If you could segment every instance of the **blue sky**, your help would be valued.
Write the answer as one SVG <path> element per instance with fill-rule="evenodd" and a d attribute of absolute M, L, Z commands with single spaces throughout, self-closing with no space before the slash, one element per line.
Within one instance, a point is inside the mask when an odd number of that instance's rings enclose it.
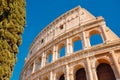
<path fill-rule="evenodd" d="M 11 79 L 12 80 L 19 80 L 19 77 L 21 72 L 24 65 L 24 60 L 28 53 L 28 52 L 30 45 L 34 39 L 43 28 L 44 28 L 51 22 L 65 12 L 79 5 L 84 8 L 88 10 L 90 12 L 95 16 L 102 16 L 104 17 L 107 24 L 112 30 L 113 31 L 120 37 L 120 0 L 34 0 L 26 0 L 26 4 L 27 16 L 26 20 L 27 20 L 26 26 L 24 32 L 22 36 L 23 40 L 23 42 L 21 46 L 19 48 L 19 54 L 17 55 L 18 59 L 14 69 L 13 75 Z"/>

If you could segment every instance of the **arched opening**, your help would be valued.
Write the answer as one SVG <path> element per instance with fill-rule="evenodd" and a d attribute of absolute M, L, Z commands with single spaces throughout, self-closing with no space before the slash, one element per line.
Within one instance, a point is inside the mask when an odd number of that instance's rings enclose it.
<path fill-rule="evenodd" d="M 73 50 L 74 52 L 78 51 L 82 49 L 82 41 L 81 40 L 77 40 L 73 42 Z"/>
<path fill-rule="evenodd" d="M 47 62 L 50 63 L 52 62 L 52 58 L 53 56 L 51 52 L 48 56 Z"/>
<path fill-rule="evenodd" d="M 39 70 L 41 66 L 41 57 L 40 57 L 36 59 L 35 64 L 35 71 Z"/>
<path fill-rule="evenodd" d="M 59 57 L 61 57 L 65 56 L 66 51 L 65 46 L 62 46 L 60 49 L 59 53 Z"/>
<path fill-rule="evenodd" d="M 82 69 L 77 70 L 76 75 L 76 80 L 87 80 L 86 77 L 86 73 L 84 68 L 80 68 Z"/>
<path fill-rule="evenodd" d="M 30 74 L 34 71 L 33 70 L 34 63 L 30 64 L 28 71 L 28 74 Z"/>
<path fill-rule="evenodd" d="M 94 35 L 90 36 L 90 42 L 91 46 L 97 45 L 98 44 L 103 43 L 103 41 L 100 34 L 92 34 Z"/>
<path fill-rule="evenodd" d="M 62 74 L 59 79 L 60 80 L 65 80 L 64 74 Z"/>
<path fill-rule="evenodd" d="M 97 68 L 97 72 L 98 80 L 116 80 L 114 73 L 110 65 L 105 63 L 101 63 Z"/>

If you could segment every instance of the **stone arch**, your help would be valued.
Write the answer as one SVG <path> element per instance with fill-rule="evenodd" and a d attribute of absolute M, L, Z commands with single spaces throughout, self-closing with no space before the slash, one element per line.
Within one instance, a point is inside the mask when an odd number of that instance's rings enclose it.
<path fill-rule="evenodd" d="M 79 65 L 74 66 L 74 79 L 77 80 L 86 80 L 87 79 L 86 72 L 85 68 L 83 64 L 79 64 Z"/>
<path fill-rule="evenodd" d="M 41 75 L 41 80 L 49 80 L 50 76 L 49 74 L 43 74 L 45 75 Z"/>
<path fill-rule="evenodd" d="M 79 63 L 81 64 L 75 65 L 73 67 L 73 71 L 75 75 L 76 71 L 80 69 L 80 68 L 84 68 L 85 67 L 83 63 Z"/>
<path fill-rule="evenodd" d="M 91 46 L 99 44 L 104 42 L 104 39 L 102 34 L 100 30 L 98 29 L 94 29 L 89 31 L 89 35 L 88 38 L 89 36 Z M 92 41 L 92 39 L 93 39 L 93 40 Z M 95 44 L 95 42 L 96 42 L 96 43 Z"/>
<path fill-rule="evenodd" d="M 58 45 L 58 55 L 59 53 L 58 57 L 61 58 L 59 57 L 64 57 L 66 54 L 66 47 L 65 43 L 61 43 L 59 44 Z"/>
<path fill-rule="evenodd" d="M 116 80 L 115 75 L 110 65 L 106 63 L 100 63 L 96 70 L 97 70 L 97 72 L 98 80 Z"/>
<path fill-rule="evenodd" d="M 95 28 L 96 29 L 91 29 L 89 32 L 89 37 L 95 34 L 100 34 L 102 37 L 101 31 L 99 29 Z"/>
<path fill-rule="evenodd" d="M 114 72 L 116 71 L 114 70 L 114 65 L 113 66 L 109 58 L 104 57 L 97 59 L 97 64 L 96 64 L 96 72 L 98 77 L 98 80 L 116 80 L 115 76 L 116 76 Z M 105 68 L 105 69 L 110 69 L 105 71 L 105 72 L 103 72 L 104 73 L 106 72 L 106 74 L 105 75 L 109 75 L 113 77 L 106 77 L 106 78 L 104 77 L 104 79 L 103 78 L 100 78 L 101 74 L 98 73 L 102 73 L 103 70 L 101 70 Z M 104 76 L 103 74 L 102 76 Z M 107 71 L 110 71 L 110 72 Z M 111 78 L 111 79 L 108 79 Z M 105 67 L 103 68 L 103 67 Z M 111 73 L 109 74 L 109 73 Z"/>
<path fill-rule="evenodd" d="M 106 63 L 112 65 L 111 61 L 110 61 L 109 57 L 105 56 L 97 58 L 94 57 L 92 61 L 92 68 L 97 68 L 97 66 L 101 63 Z"/>
<path fill-rule="evenodd" d="M 109 57 L 104 56 L 104 57 L 97 58 L 95 62 L 94 63 L 95 68 L 97 68 L 97 66 L 101 63 L 105 63 L 111 65 L 111 63 Z"/>
<path fill-rule="evenodd" d="M 65 72 L 63 68 L 64 67 L 60 68 L 59 69 L 55 71 L 56 75 L 56 80 L 60 80 L 62 79 L 59 79 L 64 77 L 64 80 L 65 80 L 65 73 Z M 64 75 L 64 76 L 63 76 L 63 75 Z"/>
<path fill-rule="evenodd" d="M 75 73 L 76 77 L 75 80 L 87 80 L 85 68 L 79 68 L 81 69 L 77 70 L 76 75 Z"/>
<path fill-rule="evenodd" d="M 73 52 L 75 52 L 82 49 L 83 48 L 82 44 L 82 40 L 78 34 L 77 36 L 73 37 L 72 40 Z"/>
<path fill-rule="evenodd" d="M 59 80 L 65 80 L 65 75 L 63 73 L 59 78 Z"/>
<path fill-rule="evenodd" d="M 74 74 L 74 78 L 75 80 L 78 80 L 78 77 L 83 76 L 85 77 L 85 80 L 87 79 L 87 76 L 86 76 L 86 69 L 84 63 L 80 63 L 80 64 L 76 65 L 73 67 L 73 74 Z M 78 74 L 79 72 L 80 74 Z M 80 75 L 80 76 L 77 75 Z M 81 75 L 82 74 L 82 75 Z M 81 79 L 82 79 L 82 78 Z"/>
<path fill-rule="evenodd" d="M 53 59 L 53 55 L 52 50 L 48 50 L 47 52 L 46 59 L 46 63 L 51 63 Z"/>
<path fill-rule="evenodd" d="M 35 71 L 39 70 L 41 68 L 42 58 L 41 56 L 38 56 L 35 61 Z"/>

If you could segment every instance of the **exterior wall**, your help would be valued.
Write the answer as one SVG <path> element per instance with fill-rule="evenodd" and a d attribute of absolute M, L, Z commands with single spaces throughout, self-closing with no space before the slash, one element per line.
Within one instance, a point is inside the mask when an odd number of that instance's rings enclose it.
<path fill-rule="evenodd" d="M 105 63 L 109 64 L 112 68 L 115 75 L 116 79 L 120 79 L 120 40 L 106 25 L 103 18 L 102 17 L 98 17 L 96 18 L 84 9 L 79 7 L 77 7 L 73 9 L 64 14 L 54 21 L 40 33 L 32 44 L 30 48 L 30 52 L 25 62 L 25 65 L 20 77 L 20 80 L 59 80 L 60 77 L 63 73 L 65 77 L 65 80 L 75 80 L 75 74 L 78 69 L 83 68 L 84 68 L 86 72 L 87 80 L 98 80 L 97 73 L 96 75 L 96 70 L 97 66 L 101 63 Z M 103 42 L 104 43 L 93 46 L 90 45 L 90 37 L 94 34 L 100 34 L 103 41 Z M 83 49 L 76 52 L 73 52 L 73 44 L 75 40 L 80 39 L 82 41 L 82 45 Z M 59 51 L 62 45 L 66 46 L 66 54 L 65 56 L 60 58 L 58 57 L 59 53 Z M 52 62 L 47 64 L 47 60 L 49 53 L 53 53 Z"/>

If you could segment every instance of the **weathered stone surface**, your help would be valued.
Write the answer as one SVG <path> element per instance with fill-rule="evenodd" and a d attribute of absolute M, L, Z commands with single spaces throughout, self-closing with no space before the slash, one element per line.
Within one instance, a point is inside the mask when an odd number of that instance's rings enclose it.
<path fill-rule="evenodd" d="M 76 72 L 80 69 L 85 70 L 86 74 L 86 79 L 89 80 L 98 80 L 97 72 L 96 69 L 101 63 L 105 63 L 111 66 L 116 77 L 116 79 L 120 79 L 120 64 L 117 63 L 118 59 L 116 55 L 115 54 L 119 55 L 120 57 L 120 39 L 107 27 L 103 18 L 101 17 L 95 17 L 84 9 L 79 6 L 69 11 L 58 18 L 45 28 L 37 37 L 33 42 L 30 48 L 30 52 L 27 57 L 25 61 L 25 65 L 21 74 L 20 79 L 21 80 L 59 80 L 65 77 L 65 80 L 76 80 Z M 89 37 L 95 34 L 100 34 L 103 41 L 103 42 L 104 43 L 93 46 L 91 46 Z M 76 52 L 73 51 L 73 43 L 77 40 L 81 40 L 83 49 Z M 61 58 L 59 57 L 60 51 L 61 46 L 66 46 L 66 54 L 65 56 Z M 50 54 L 51 53 L 53 54 L 52 61 L 53 62 L 48 63 L 47 61 Z"/>

